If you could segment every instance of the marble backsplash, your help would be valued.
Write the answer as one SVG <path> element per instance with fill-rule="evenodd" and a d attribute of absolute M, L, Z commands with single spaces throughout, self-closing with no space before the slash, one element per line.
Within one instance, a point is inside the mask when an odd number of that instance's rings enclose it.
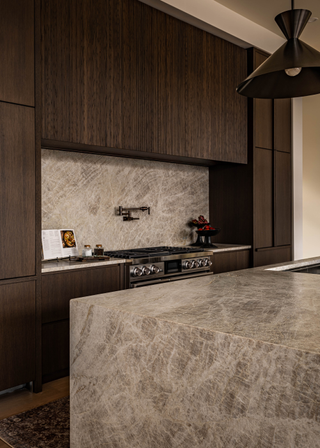
<path fill-rule="evenodd" d="M 209 218 L 209 170 L 205 167 L 192 166 L 169 163 L 50 150 L 42 149 L 42 229 L 71 228 L 75 230 L 78 246 L 81 250 L 84 244 L 89 244 L 93 247 L 97 244 L 103 244 L 104 248 L 110 250 L 164 245 L 179 246 L 189 244 L 196 239 L 195 229 L 188 226 L 188 222 L 202 214 Z M 126 223 L 117 213 L 119 205 L 126 207 L 136 207 L 147 206 L 151 207 L 151 215 L 140 211 L 132 215 L 141 219 Z"/>

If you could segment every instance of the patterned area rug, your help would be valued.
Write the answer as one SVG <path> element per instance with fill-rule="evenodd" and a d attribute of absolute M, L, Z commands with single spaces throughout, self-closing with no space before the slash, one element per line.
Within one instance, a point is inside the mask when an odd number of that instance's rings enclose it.
<path fill-rule="evenodd" d="M 59 400 L 13 416 L 0 421 L 0 438 L 9 445 L 14 448 L 69 448 L 70 444 L 70 426 L 69 415 L 70 409 L 68 396 Z"/>

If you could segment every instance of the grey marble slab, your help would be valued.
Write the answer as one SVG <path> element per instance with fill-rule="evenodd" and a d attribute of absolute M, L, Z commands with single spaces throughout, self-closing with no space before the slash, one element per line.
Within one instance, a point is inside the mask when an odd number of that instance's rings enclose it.
<path fill-rule="evenodd" d="M 90 244 L 92 248 L 101 243 L 106 250 L 119 250 L 139 247 L 162 246 L 181 246 L 190 244 L 196 240 L 196 228 L 188 225 L 191 220 L 196 218 L 201 214 L 209 217 L 209 167 L 204 167 L 126 158 L 120 158 L 101 155 L 42 149 L 42 229 L 70 228 L 75 230 L 78 246 L 81 250 L 84 244 Z M 147 206 L 151 208 L 150 215 L 140 211 L 132 214 L 140 220 L 124 221 L 118 214 L 119 206 L 128 207 L 138 207 Z"/>
<path fill-rule="evenodd" d="M 320 448 L 320 278 L 316 275 L 273 271 L 257 268 L 229 273 L 95 296 L 71 301 L 71 447 L 123 447 L 164 448 L 168 447 L 235 448 Z"/>
<path fill-rule="evenodd" d="M 42 262 L 42 273 L 56 272 L 77 269 L 92 267 L 106 266 L 110 265 L 127 263 L 131 263 L 131 260 L 110 258 L 110 260 L 102 261 L 78 262 L 66 260 L 61 260 L 57 261 L 51 260 Z"/>

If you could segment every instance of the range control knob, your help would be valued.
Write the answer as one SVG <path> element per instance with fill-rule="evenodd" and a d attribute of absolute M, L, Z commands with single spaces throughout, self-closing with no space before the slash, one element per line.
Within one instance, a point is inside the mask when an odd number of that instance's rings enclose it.
<path fill-rule="evenodd" d="M 151 273 L 153 274 L 157 274 L 161 272 L 161 270 L 158 266 L 152 265 L 151 264 L 150 269 Z"/>
<path fill-rule="evenodd" d="M 192 260 L 191 263 L 191 267 L 192 269 L 197 268 L 199 267 L 197 266 L 199 266 L 197 261 L 196 260 Z"/>
<path fill-rule="evenodd" d="M 203 260 L 204 266 L 211 266 L 212 264 L 212 263 L 209 258 L 204 258 Z"/>
<path fill-rule="evenodd" d="M 183 261 L 182 265 L 183 269 L 190 269 L 191 267 L 191 262 L 188 260 L 184 261 Z"/>
<path fill-rule="evenodd" d="M 151 272 L 149 268 L 145 266 L 143 266 L 142 269 L 142 275 L 150 275 Z"/>
<path fill-rule="evenodd" d="M 197 262 L 198 262 L 198 266 L 200 267 L 204 266 L 203 261 L 203 259 L 198 259 Z"/>
<path fill-rule="evenodd" d="M 138 276 L 142 276 L 142 270 L 140 268 L 136 267 L 132 270 L 131 275 L 135 277 Z"/>

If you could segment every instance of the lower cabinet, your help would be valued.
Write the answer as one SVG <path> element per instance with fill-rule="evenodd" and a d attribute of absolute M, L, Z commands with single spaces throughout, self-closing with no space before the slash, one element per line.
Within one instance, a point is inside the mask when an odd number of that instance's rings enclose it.
<path fill-rule="evenodd" d="M 36 281 L 24 281 L 20 282 L 0 285 L 0 387 L 0 391 L 30 382 L 35 379 L 35 301 Z"/>
<path fill-rule="evenodd" d="M 69 371 L 69 303 L 70 299 L 125 289 L 126 285 L 125 278 L 125 264 L 119 264 L 110 266 L 69 270 L 52 273 L 47 273 L 42 275 L 42 378 L 43 382 L 47 382 L 68 375 Z"/>
<path fill-rule="evenodd" d="M 255 254 L 255 266 L 262 266 L 280 263 L 286 262 L 292 260 L 292 250 L 291 246 L 285 246 L 281 247 L 274 247 L 262 249 L 256 249 Z"/>
<path fill-rule="evenodd" d="M 212 260 L 212 270 L 215 274 L 232 271 L 243 269 L 246 269 L 250 267 L 250 250 L 240 250 L 242 251 L 227 252 L 213 253 L 211 260 Z"/>

